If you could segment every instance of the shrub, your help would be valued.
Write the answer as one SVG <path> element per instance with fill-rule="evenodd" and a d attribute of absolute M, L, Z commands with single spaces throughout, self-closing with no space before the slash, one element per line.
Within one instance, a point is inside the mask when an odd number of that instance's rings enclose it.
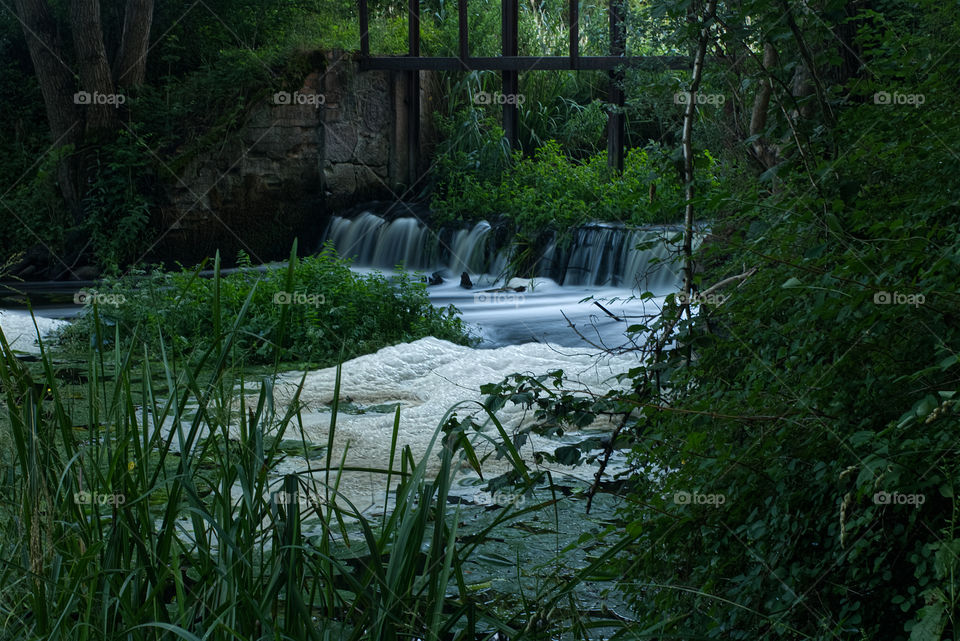
<path fill-rule="evenodd" d="M 605 151 L 582 162 L 574 161 L 562 152 L 558 143 L 550 141 L 536 151 L 532 158 L 523 158 L 516 153 L 512 167 L 495 178 L 478 178 L 467 172 L 448 171 L 431 203 L 439 220 L 445 222 L 505 218 L 512 223 L 521 238 L 534 241 L 545 231 L 569 232 L 574 227 L 593 221 L 621 222 L 634 225 L 663 222 L 676 222 L 682 215 L 682 194 L 672 174 L 672 164 L 663 151 L 656 147 L 632 150 L 626 155 L 623 174 L 617 175 L 608 168 Z M 651 199 L 651 185 L 655 191 Z"/>
<path fill-rule="evenodd" d="M 121 278 L 107 279 L 96 293 L 97 304 L 62 333 L 64 346 L 84 346 L 94 339 L 94 313 L 119 327 L 121 340 L 127 341 L 136 333 L 155 346 L 158 331 L 171 340 L 176 349 L 200 352 L 220 339 L 221 329 L 230 326 L 246 304 L 248 308 L 235 345 L 244 356 L 256 362 L 268 362 L 278 355 L 285 360 L 309 361 L 327 365 L 397 343 L 415 340 L 428 335 L 464 344 L 470 341 L 454 307 L 439 309 L 430 304 L 425 284 L 404 273 L 390 279 L 380 274 L 358 275 L 328 246 L 320 254 L 300 259 L 292 257 L 288 269 L 276 268 L 261 271 L 249 267 L 249 260 L 241 256 L 242 269 L 219 279 L 202 278 L 196 269 L 167 273 L 158 270 L 135 272 Z"/>

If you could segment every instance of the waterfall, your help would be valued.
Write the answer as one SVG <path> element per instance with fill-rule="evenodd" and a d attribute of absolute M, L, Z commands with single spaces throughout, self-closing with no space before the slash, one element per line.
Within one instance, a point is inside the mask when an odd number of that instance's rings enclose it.
<path fill-rule="evenodd" d="M 408 217 L 388 221 L 368 211 L 354 218 L 333 217 L 323 240 L 331 242 L 342 256 L 352 258 L 356 265 L 391 269 L 401 264 L 408 269 L 443 272 L 450 278 L 463 272 L 501 276 L 510 260 L 510 247 L 497 247 L 491 225 L 484 220 L 468 228 L 433 231 L 417 219 Z M 677 254 L 676 243 L 666 240 L 676 232 L 667 228 L 630 228 L 617 224 L 595 223 L 575 229 L 568 247 L 560 246 L 555 239 L 549 242 L 537 261 L 537 276 L 550 278 L 562 285 L 631 288 L 653 291 L 665 291 L 678 288 L 680 282 L 679 265 L 670 262 Z"/>
<path fill-rule="evenodd" d="M 658 291 L 677 288 L 679 281 L 679 265 L 669 263 L 677 251 L 677 247 L 668 239 L 676 234 L 668 229 L 633 229 L 618 225 L 606 224 L 592 224 L 575 230 L 574 237 L 563 272 L 562 283 L 568 285 L 610 286 Z"/>

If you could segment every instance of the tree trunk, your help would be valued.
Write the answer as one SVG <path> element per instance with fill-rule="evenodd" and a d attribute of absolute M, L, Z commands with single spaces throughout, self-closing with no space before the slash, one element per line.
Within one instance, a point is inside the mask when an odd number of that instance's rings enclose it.
<path fill-rule="evenodd" d="M 770 145 L 763 135 L 767 122 L 767 116 L 772 90 L 772 80 L 771 75 L 777 59 L 777 51 L 770 42 L 764 44 L 763 67 L 763 72 L 765 76 L 761 82 L 756 94 L 751 115 L 749 134 L 753 138 L 752 147 L 756 158 L 766 170 L 778 164 L 778 150 Z"/>
<path fill-rule="evenodd" d="M 96 134 L 115 129 L 119 99 L 116 95 L 105 49 L 102 31 L 99 0 L 71 0 L 70 7 L 71 28 L 77 60 L 82 91 L 87 92 L 90 96 L 85 107 L 86 113 L 86 134 Z"/>
<path fill-rule="evenodd" d="M 74 100 L 75 87 L 71 68 L 63 58 L 63 49 L 56 24 L 45 0 L 16 0 L 16 7 L 39 85 L 43 96 L 45 108 L 54 148 L 80 143 L 83 133 L 83 116 Z M 58 168 L 58 180 L 63 197 L 74 213 L 79 202 L 79 187 L 76 174 L 77 162 L 71 158 L 65 158 Z"/>
<path fill-rule="evenodd" d="M 149 41 L 154 5 L 154 0 L 127 0 L 126 4 L 120 48 L 113 67 L 113 76 L 118 87 L 127 88 L 139 86 L 144 82 Z"/>
<path fill-rule="evenodd" d="M 688 306 L 693 286 L 693 267 L 692 246 L 694 210 L 693 200 L 694 196 L 694 171 L 692 131 L 696 106 L 696 94 L 701 82 L 706 50 L 710 34 L 711 24 L 715 15 L 717 0 L 708 0 L 703 16 L 698 46 L 695 55 L 688 101 L 685 110 L 682 137 L 683 158 L 684 158 L 685 205 L 684 238 L 682 252 L 684 263 L 683 269 L 684 277 L 683 290 L 686 295 L 685 302 Z"/>

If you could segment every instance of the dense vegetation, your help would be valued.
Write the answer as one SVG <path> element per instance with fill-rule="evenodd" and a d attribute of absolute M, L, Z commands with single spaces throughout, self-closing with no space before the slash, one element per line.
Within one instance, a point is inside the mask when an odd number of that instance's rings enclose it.
<path fill-rule="evenodd" d="M 440 223 L 457 223 L 464 221 L 505 218 L 510 222 L 519 241 L 535 241 L 547 231 L 563 232 L 592 221 L 611 221 L 634 225 L 677 222 L 683 207 L 682 188 L 672 175 L 675 170 L 660 148 L 633 149 L 626 156 L 622 174 L 608 167 L 606 152 L 601 152 L 581 162 L 568 157 L 554 140 L 537 149 L 530 158 L 523 158 L 521 152 L 516 152 L 513 164 L 497 176 L 479 178 L 465 167 L 463 155 L 443 158 L 441 170 L 445 177 L 432 200 L 432 208 Z M 704 154 L 702 163 L 710 168 L 709 154 Z"/>
<path fill-rule="evenodd" d="M 489 388 L 492 408 L 513 401 L 538 409 L 543 429 L 612 410 L 624 417 L 619 439 L 633 443 L 632 507 L 623 514 L 638 544 L 618 568 L 644 627 L 668 638 L 957 639 L 960 554 L 956 401 L 960 343 L 956 278 L 960 256 L 958 240 L 957 105 L 951 80 L 960 70 L 949 52 L 959 35 L 956 8 L 933 3 L 876 2 L 859 10 L 843 3 L 824 3 L 814 21 L 774 4 L 719 5 L 710 41 L 733 50 L 743 42 L 766 42 L 767 55 L 738 66 L 706 65 L 713 82 L 733 88 L 769 84 L 778 113 L 727 159 L 740 157 L 739 169 L 696 199 L 698 216 L 711 220 L 713 233 L 696 259 L 700 269 L 691 290 L 670 298 L 662 316 L 632 328 L 650 363 L 623 375 L 624 390 L 599 399 L 565 391 L 559 378 L 517 376 Z M 575 452 L 556 452 L 572 459 L 604 448 L 602 443 L 586 442 Z M 795 92 L 797 67 L 807 67 L 809 92 Z M 702 124 L 720 129 L 731 123 L 722 118 Z"/>
<path fill-rule="evenodd" d="M 87 312 L 63 331 L 61 345 L 85 353 L 89 345 L 104 341 L 109 344 L 118 336 L 126 349 L 139 337 L 152 353 L 159 353 L 161 336 L 168 340 L 167 350 L 199 356 L 219 342 L 222 328 L 230 327 L 239 318 L 244 319 L 233 341 L 235 355 L 250 363 L 300 361 L 327 366 L 395 344 L 431 335 L 465 345 L 471 341 L 453 306 L 443 309 L 432 306 L 427 295 L 426 283 L 402 273 L 390 279 L 378 274 L 358 275 L 330 249 L 298 260 L 295 247 L 287 267 L 260 271 L 251 267 L 247 257 L 241 256 L 241 270 L 215 279 L 199 277 L 199 268 L 167 273 L 158 269 L 105 279 L 98 290 L 86 292 Z M 115 329 L 101 337 L 97 331 L 101 321 Z"/>

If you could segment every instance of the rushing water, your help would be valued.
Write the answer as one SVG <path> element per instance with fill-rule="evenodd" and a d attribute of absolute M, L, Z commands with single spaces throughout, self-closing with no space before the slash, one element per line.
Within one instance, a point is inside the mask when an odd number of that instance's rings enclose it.
<path fill-rule="evenodd" d="M 502 288 L 510 260 L 510 248 L 497 243 L 492 227 L 485 221 L 468 228 L 434 231 L 415 218 L 399 218 L 389 221 L 367 211 L 354 218 L 334 217 L 324 236 L 342 256 L 353 258 L 357 271 L 373 269 L 390 272 L 398 266 L 444 277 L 444 283 L 429 287 L 431 298 L 438 305 L 453 304 L 484 339 L 483 347 L 539 342 L 547 342 L 569 347 L 597 344 L 616 347 L 625 341 L 624 329 L 646 315 L 657 312 L 664 296 L 678 289 L 680 282 L 676 242 L 670 239 L 677 231 L 669 228 L 633 229 L 611 224 L 592 224 L 574 230 L 568 249 L 552 241 L 536 259 L 536 275 L 531 281 L 508 283 L 525 287 L 524 291 L 489 291 Z M 460 274 L 467 271 L 475 287 L 469 290 L 460 287 Z M 655 296 L 643 302 L 637 296 L 646 290 Z"/>
<path fill-rule="evenodd" d="M 368 211 L 354 218 L 334 217 L 324 235 L 324 241 L 332 242 L 340 255 L 353 258 L 356 265 L 390 269 L 403 265 L 406 269 L 438 271 L 449 277 L 458 277 L 464 270 L 472 275 L 502 275 L 510 262 L 510 246 L 498 243 L 489 222 L 482 221 L 469 228 L 432 230 L 416 218 L 406 217 L 388 221 Z M 569 247 L 565 248 L 553 240 L 536 260 L 536 276 L 553 280 L 561 285 L 574 286 L 637 288 L 652 291 L 670 290 L 678 285 L 678 273 L 670 261 L 676 253 L 675 244 L 666 239 L 677 231 L 666 228 L 632 228 L 606 223 L 595 223 L 574 229 Z"/>
<path fill-rule="evenodd" d="M 34 324 L 34 320 L 28 312 L 21 310 L 0 310 L 0 328 L 13 351 L 14 350 L 38 354 L 40 350 L 36 340 L 38 331 L 41 337 L 45 338 L 68 322 L 42 316 L 36 316 L 36 328 Z"/>

